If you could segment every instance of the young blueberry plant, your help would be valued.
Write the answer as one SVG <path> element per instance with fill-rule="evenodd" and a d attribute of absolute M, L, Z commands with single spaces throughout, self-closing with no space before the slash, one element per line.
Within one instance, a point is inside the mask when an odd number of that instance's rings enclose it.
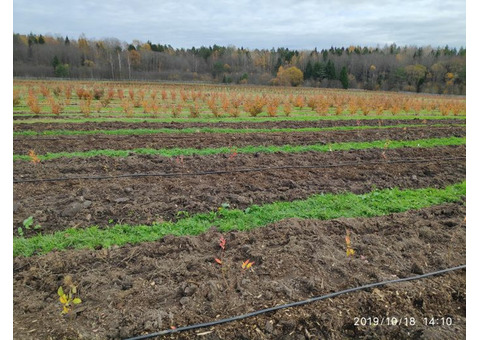
<path fill-rule="evenodd" d="M 215 258 L 215 261 L 221 265 L 223 264 L 223 262 L 222 260 L 224 256 L 225 251 L 226 241 L 224 237 L 222 236 L 221 236 L 219 241 L 219 245 L 221 249 L 221 253 L 220 258 L 221 259 Z"/>
<path fill-rule="evenodd" d="M 30 161 L 30 162 L 36 165 L 36 164 L 40 163 L 40 160 L 34 150 L 29 150 L 28 157 L 29 155 Z"/>
<path fill-rule="evenodd" d="M 228 160 L 230 160 L 230 161 L 234 159 L 238 154 L 237 150 L 236 148 L 232 148 L 231 153 L 229 156 Z"/>
<path fill-rule="evenodd" d="M 225 253 L 226 241 L 225 239 L 222 234 L 222 236 L 220 236 L 219 245 L 221 249 L 220 258 L 215 258 L 216 263 L 217 263 L 221 266 L 222 274 L 223 279 L 225 283 L 225 286 L 228 287 L 228 285 L 226 277 L 226 272 L 228 269 L 224 262 L 224 255 Z"/>
<path fill-rule="evenodd" d="M 219 241 L 219 245 L 221 249 L 219 258 L 214 258 L 216 263 L 221 266 L 222 274 L 223 279 L 227 288 L 232 288 L 228 283 L 227 276 L 227 272 L 229 272 L 230 267 L 225 258 L 226 242 L 225 237 L 221 236 Z M 242 262 L 241 266 L 241 270 L 237 274 L 237 283 L 242 276 L 243 276 L 245 272 L 251 269 L 255 262 L 249 259 Z"/>
<path fill-rule="evenodd" d="M 387 140 L 384 145 L 382 153 L 382 157 L 383 159 L 387 159 L 386 152 L 386 151 L 390 145 L 391 143 L 391 141 L 389 140 Z"/>
<path fill-rule="evenodd" d="M 62 305 L 62 310 L 61 315 L 69 314 L 73 310 L 74 306 L 79 304 L 83 301 L 77 296 L 77 288 L 74 284 L 71 276 L 67 275 L 64 279 L 65 289 L 61 286 L 58 288 L 57 293 L 59 297 L 59 300 Z"/>
<path fill-rule="evenodd" d="M 249 260 L 244 261 L 241 266 L 244 271 L 245 271 L 251 268 L 255 262 L 248 259 Z"/>
<path fill-rule="evenodd" d="M 355 253 L 355 252 L 351 245 L 350 234 L 350 232 L 347 228 L 346 233 L 345 239 L 346 247 L 346 253 L 347 257 L 353 256 Z"/>

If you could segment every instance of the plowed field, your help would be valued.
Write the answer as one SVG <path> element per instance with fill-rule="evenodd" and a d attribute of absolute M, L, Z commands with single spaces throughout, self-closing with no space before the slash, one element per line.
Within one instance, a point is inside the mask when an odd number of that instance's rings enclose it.
<path fill-rule="evenodd" d="M 67 115 L 49 123 L 31 122 L 41 116 L 15 117 L 13 193 L 14 274 L 14 335 L 16 339 L 124 339 L 169 329 L 168 339 L 460 339 L 466 336 L 466 271 L 462 269 L 410 281 L 386 284 L 218 325 L 178 332 L 181 327 L 224 319 L 361 286 L 412 277 L 466 264 L 465 193 L 433 197 L 446 188 L 462 184 L 466 177 L 466 144 L 457 141 L 467 136 L 464 118 L 440 119 L 338 119 L 298 120 L 219 122 L 154 122 L 90 121 L 71 123 Z M 321 215 L 307 215 L 308 206 L 296 215 L 294 209 L 313 197 L 333 197 L 331 202 L 323 201 L 327 210 L 347 209 L 333 198 L 353 194 L 358 205 L 379 195 L 374 208 L 351 206 L 352 216 L 326 219 Z M 400 208 L 387 198 L 389 191 L 423 192 L 423 204 L 405 196 L 408 207 Z M 82 299 L 64 315 L 57 291 L 61 286 Z M 173 232 L 141 242 L 135 238 L 142 228 L 164 226 Z M 102 243 L 91 230 L 109 231 L 119 229 L 123 242 Z M 265 214 L 255 226 L 240 228 L 240 219 L 256 209 Z M 205 216 L 207 227 L 200 233 L 181 221 L 195 221 L 195 216 Z M 280 202 L 290 209 L 283 219 L 281 210 L 270 216 L 269 208 Z M 311 146 L 324 146 L 320 151 L 298 149 Z M 241 268 L 246 259 L 254 263 L 251 268 Z M 45 248 L 49 239 L 63 241 Z M 175 151 L 174 157 L 162 154 L 160 150 Z M 106 154 L 105 150 L 122 151 L 126 154 Z M 235 226 L 222 229 L 222 222 Z M 456 136 L 456 143 L 446 141 Z M 408 147 L 398 144 L 409 141 Z"/>

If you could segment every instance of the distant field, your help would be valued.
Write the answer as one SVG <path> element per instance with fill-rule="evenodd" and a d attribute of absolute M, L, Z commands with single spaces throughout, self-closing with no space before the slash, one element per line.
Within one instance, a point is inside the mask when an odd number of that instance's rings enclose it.
<path fill-rule="evenodd" d="M 28 81 L 15 80 L 14 85 L 13 103 L 15 119 L 27 119 L 33 115 L 62 118 L 97 117 L 122 117 L 183 118 L 230 117 L 235 118 L 258 117 L 290 117 L 310 119 L 314 117 L 331 116 L 434 116 L 465 115 L 465 99 L 457 97 L 419 94 L 408 94 L 305 88 L 287 88 L 252 86 L 231 86 L 171 84 L 59 81 Z"/>

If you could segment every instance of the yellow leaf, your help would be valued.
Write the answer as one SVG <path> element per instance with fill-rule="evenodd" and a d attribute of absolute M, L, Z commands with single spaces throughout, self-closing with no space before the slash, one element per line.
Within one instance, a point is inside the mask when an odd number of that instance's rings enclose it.
<path fill-rule="evenodd" d="M 60 297 L 59 299 L 61 303 L 65 305 L 66 303 L 67 305 L 68 300 L 65 294 L 61 296 Z"/>
<path fill-rule="evenodd" d="M 57 292 L 59 296 L 63 296 L 64 294 L 62 286 L 59 287 Z"/>
<path fill-rule="evenodd" d="M 75 304 L 80 304 L 82 302 L 80 298 L 76 298 L 71 301 Z"/>

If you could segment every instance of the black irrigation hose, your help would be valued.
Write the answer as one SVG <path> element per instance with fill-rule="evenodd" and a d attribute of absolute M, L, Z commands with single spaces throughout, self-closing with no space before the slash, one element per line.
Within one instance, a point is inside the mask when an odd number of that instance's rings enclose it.
<path fill-rule="evenodd" d="M 225 319 L 218 320 L 210 322 L 171 329 L 145 335 L 138 336 L 126 339 L 127 340 L 135 340 L 148 339 L 154 337 L 191 330 L 208 327 L 231 322 L 283 309 L 300 306 L 314 302 L 331 298 L 341 295 L 353 292 L 386 285 L 390 284 L 416 280 L 438 275 L 457 270 L 466 269 L 466 265 L 461 265 L 459 266 L 445 269 L 420 275 L 404 278 L 379 282 L 352 288 L 316 297 L 310 298 L 306 300 L 291 303 L 260 310 L 253 312 Z"/>
<path fill-rule="evenodd" d="M 215 175 L 237 173 L 259 172 L 280 170 L 297 169 L 317 169 L 350 166 L 360 166 L 365 165 L 405 163 L 433 163 L 456 160 L 462 160 L 466 159 L 465 155 L 460 157 L 452 157 L 429 159 L 411 159 L 389 160 L 378 160 L 366 162 L 349 162 L 333 164 L 302 166 L 284 166 L 261 168 L 250 168 L 230 170 L 221 170 L 186 173 L 145 173 L 125 174 L 110 176 L 85 176 L 57 178 L 31 179 L 21 179 L 13 180 L 13 183 L 57 182 L 58 181 L 81 180 L 97 180 L 142 177 L 173 177 L 190 176 Z"/>
<path fill-rule="evenodd" d="M 59 135 L 59 137 L 20 137 L 13 138 L 13 142 L 32 141 L 79 140 L 81 141 L 88 138 L 92 138 L 101 140 L 106 139 L 141 137 L 150 137 L 154 136 L 155 139 L 185 139 L 198 138 L 197 134 L 201 133 L 208 134 L 204 132 L 192 133 L 178 133 L 182 136 L 176 136 L 177 133 L 162 132 L 157 133 L 139 134 L 88 134 L 72 136 L 74 135 Z M 373 126 L 367 129 L 343 130 L 337 131 L 333 130 L 317 131 L 290 131 L 294 133 L 326 133 L 331 132 L 337 134 L 346 134 L 361 133 L 361 132 L 374 130 L 383 131 L 383 129 L 379 129 Z M 413 127 L 407 127 L 407 129 L 413 129 L 428 128 L 436 130 L 451 130 L 455 128 L 464 128 L 464 126 L 430 127 L 432 126 L 417 126 Z M 262 133 L 269 134 L 282 133 L 281 131 L 277 132 L 259 132 L 253 131 L 247 133 Z M 393 127 L 390 129 L 403 129 L 403 127 Z M 192 134 L 186 137 L 185 134 Z"/>

